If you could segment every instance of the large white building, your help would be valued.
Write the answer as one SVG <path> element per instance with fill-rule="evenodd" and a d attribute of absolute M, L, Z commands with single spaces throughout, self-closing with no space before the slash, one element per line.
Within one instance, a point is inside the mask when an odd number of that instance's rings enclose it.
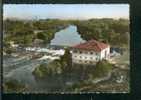
<path fill-rule="evenodd" d="M 72 61 L 73 63 L 77 63 L 81 64 L 79 63 L 86 64 L 94 64 L 99 61 L 103 59 L 104 59 L 108 60 L 110 56 L 110 47 L 109 45 L 102 42 L 100 42 L 95 40 L 91 40 L 84 43 L 81 43 L 72 47 Z"/>

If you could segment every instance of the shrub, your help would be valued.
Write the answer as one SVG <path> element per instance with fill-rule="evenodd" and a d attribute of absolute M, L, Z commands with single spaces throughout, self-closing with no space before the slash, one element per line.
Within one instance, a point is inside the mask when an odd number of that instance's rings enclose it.
<path fill-rule="evenodd" d="M 49 71 L 46 66 L 45 64 L 40 64 L 42 65 L 37 66 L 33 72 L 34 75 L 41 78 L 45 77 L 49 72 Z"/>
<path fill-rule="evenodd" d="M 25 85 L 16 80 L 9 80 L 4 83 L 4 88 L 5 92 L 22 92 L 26 90 L 27 88 Z"/>
<path fill-rule="evenodd" d="M 95 67 L 89 75 L 91 77 L 94 79 L 95 78 L 100 78 L 105 76 L 109 74 L 109 71 L 110 73 L 112 69 L 112 65 L 108 62 L 109 61 L 104 60 L 97 62 L 97 63 Z"/>

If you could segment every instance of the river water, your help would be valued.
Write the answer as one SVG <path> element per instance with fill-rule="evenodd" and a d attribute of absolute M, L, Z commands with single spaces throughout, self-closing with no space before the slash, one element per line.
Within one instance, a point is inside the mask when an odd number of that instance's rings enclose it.
<path fill-rule="evenodd" d="M 51 45 L 60 45 L 67 46 L 71 46 L 81 43 L 85 42 L 86 41 L 82 39 L 80 35 L 79 35 L 77 31 L 77 27 L 72 25 L 71 25 L 65 29 L 62 30 L 58 32 L 56 32 L 54 39 L 51 40 Z"/>
<path fill-rule="evenodd" d="M 4 80 L 11 79 L 17 80 L 22 83 L 29 87 L 28 89 L 29 90 L 24 92 L 35 93 L 45 93 L 57 90 L 63 90 L 64 86 L 63 82 L 58 78 L 46 80 L 39 80 L 32 74 L 33 70 L 40 64 L 43 63 L 47 63 L 50 61 L 46 60 L 30 59 L 28 55 L 27 56 L 26 53 L 21 56 L 16 57 L 12 56 L 4 56 L 3 59 L 3 74 Z M 72 46 L 80 43 L 85 42 L 78 33 L 77 31 L 77 27 L 72 25 L 71 25 L 65 29 L 63 29 L 58 32 L 56 32 L 54 39 L 52 39 L 50 44 L 52 45 L 67 46 Z M 121 76 L 122 74 L 125 78 L 130 76 L 127 74 L 125 74 L 129 71 L 123 71 L 120 69 L 115 72 L 114 71 L 114 75 L 116 73 L 118 74 L 116 76 L 112 75 L 112 76 L 109 80 L 99 84 L 104 84 L 109 90 L 109 81 L 111 85 L 112 86 L 111 88 L 112 90 L 113 84 L 118 85 L 115 81 L 117 77 Z M 124 85 L 128 86 L 129 85 L 125 85 L 129 82 L 127 81 L 125 81 Z M 21 52 L 18 52 L 18 54 L 21 54 Z M 114 82 L 112 81 L 113 79 L 114 81 Z M 123 88 L 122 86 L 121 88 Z"/>
<path fill-rule="evenodd" d="M 37 81 L 32 73 L 32 72 L 39 64 L 47 62 L 48 64 L 48 60 L 44 61 L 41 61 L 37 59 L 31 59 L 27 56 L 25 55 L 24 57 L 23 55 L 18 57 L 8 56 L 4 56 L 3 59 L 3 74 L 4 80 L 11 79 L 17 80 L 22 83 L 27 85 L 27 86 L 31 88 L 27 91 L 30 92 L 35 92 L 48 91 L 48 89 L 43 88 L 48 85 L 47 84 L 46 82 Z M 58 32 L 56 32 L 54 39 L 52 39 L 50 44 L 53 45 L 57 45 L 70 46 L 75 45 L 79 43 L 84 42 L 84 41 L 80 36 L 77 31 L 77 27 L 72 25 L 71 25 L 65 29 L 63 29 Z M 48 86 L 50 86 L 49 84 Z"/>

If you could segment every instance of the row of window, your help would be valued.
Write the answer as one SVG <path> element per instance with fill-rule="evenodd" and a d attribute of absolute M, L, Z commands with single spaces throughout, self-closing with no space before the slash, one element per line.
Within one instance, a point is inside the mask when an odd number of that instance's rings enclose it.
<path fill-rule="evenodd" d="M 79 60 L 74 62 L 79 63 L 87 63 L 92 64 L 96 62 L 92 61 L 87 61 Z"/>
<path fill-rule="evenodd" d="M 74 56 L 75 58 L 79 58 L 90 59 L 88 58 L 93 59 L 95 59 L 95 57 L 86 57 L 82 56 L 84 57 L 80 56 Z"/>
<path fill-rule="evenodd" d="M 96 58 L 94 57 L 85 57 L 79 56 L 75 56 L 73 57 L 78 58 L 89 59 L 94 60 L 92 59 L 98 60 L 97 56 Z"/>
<path fill-rule="evenodd" d="M 83 53 L 88 54 L 92 54 L 90 55 L 94 54 L 96 55 L 98 54 L 94 52 L 90 52 L 82 51 L 75 50 L 72 52 L 76 53 L 80 53 L 81 54 Z"/>

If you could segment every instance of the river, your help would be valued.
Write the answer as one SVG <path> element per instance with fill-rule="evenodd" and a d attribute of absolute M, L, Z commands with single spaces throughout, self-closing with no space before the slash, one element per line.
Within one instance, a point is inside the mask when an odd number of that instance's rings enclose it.
<path fill-rule="evenodd" d="M 25 55 L 24 57 L 23 55 L 18 57 L 8 56 L 4 56 L 3 59 L 3 74 L 4 80 L 8 80 L 10 79 L 17 80 L 22 83 L 27 85 L 27 86 L 31 88 L 27 91 L 30 92 L 36 92 L 47 91 L 48 89 L 43 88 L 48 84 L 45 82 L 37 81 L 32 73 L 32 72 L 39 64 L 44 63 L 48 63 L 48 60 L 44 61 L 40 61 L 36 59 L 29 59 L 29 57 Z M 77 31 L 77 27 L 72 25 L 70 25 L 70 26 L 55 33 L 55 36 L 53 40 L 52 38 L 50 45 L 69 46 L 75 45 L 77 44 L 85 41 L 80 36 Z M 49 83 L 48 85 L 50 86 Z"/>
<path fill-rule="evenodd" d="M 45 93 L 58 90 L 59 91 L 63 90 L 64 89 L 64 85 L 60 78 L 55 77 L 54 79 L 51 78 L 47 80 L 40 80 L 36 79 L 32 72 L 39 64 L 43 63 L 47 63 L 50 61 L 46 60 L 30 59 L 28 55 L 27 56 L 25 51 L 25 55 L 21 55 L 21 52 L 18 52 L 21 56 L 16 57 L 12 56 L 4 56 L 3 59 L 3 74 L 4 80 L 10 80 L 12 79 L 17 80 L 22 83 L 27 85 L 29 90 L 24 92 L 35 93 L 41 92 L 39 93 Z M 50 45 L 68 46 L 72 46 L 80 43 L 85 42 L 78 33 L 77 31 L 77 27 L 72 25 L 70 25 L 70 26 L 66 28 L 61 30 L 58 33 L 57 31 L 53 40 L 52 38 Z M 115 85 L 119 85 L 121 84 L 119 83 L 117 83 L 116 80 L 119 76 L 124 76 L 125 81 L 123 83 L 120 83 L 125 85 L 128 87 L 127 83 L 130 81 L 125 78 L 129 79 L 129 74 L 127 74 L 128 70 L 126 71 L 122 70 L 124 69 L 119 69 L 115 71 L 110 79 L 106 81 L 99 83 L 102 85 L 103 83 L 105 87 L 112 90 L 112 88 L 115 83 Z M 109 81 L 112 85 L 110 88 L 109 85 Z M 119 88 L 117 89 L 123 88 L 122 86 Z M 100 90 L 102 90 L 101 88 Z"/>
<path fill-rule="evenodd" d="M 71 25 L 65 29 L 62 30 L 58 32 L 56 32 L 54 39 L 51 40 L 51 45 L 59 45 L 68 46 L 72 46 L 86 41 L 82 39 L 80 35 L 79 35 L 77 31 L 77 27 L 73 25 Z"/>

